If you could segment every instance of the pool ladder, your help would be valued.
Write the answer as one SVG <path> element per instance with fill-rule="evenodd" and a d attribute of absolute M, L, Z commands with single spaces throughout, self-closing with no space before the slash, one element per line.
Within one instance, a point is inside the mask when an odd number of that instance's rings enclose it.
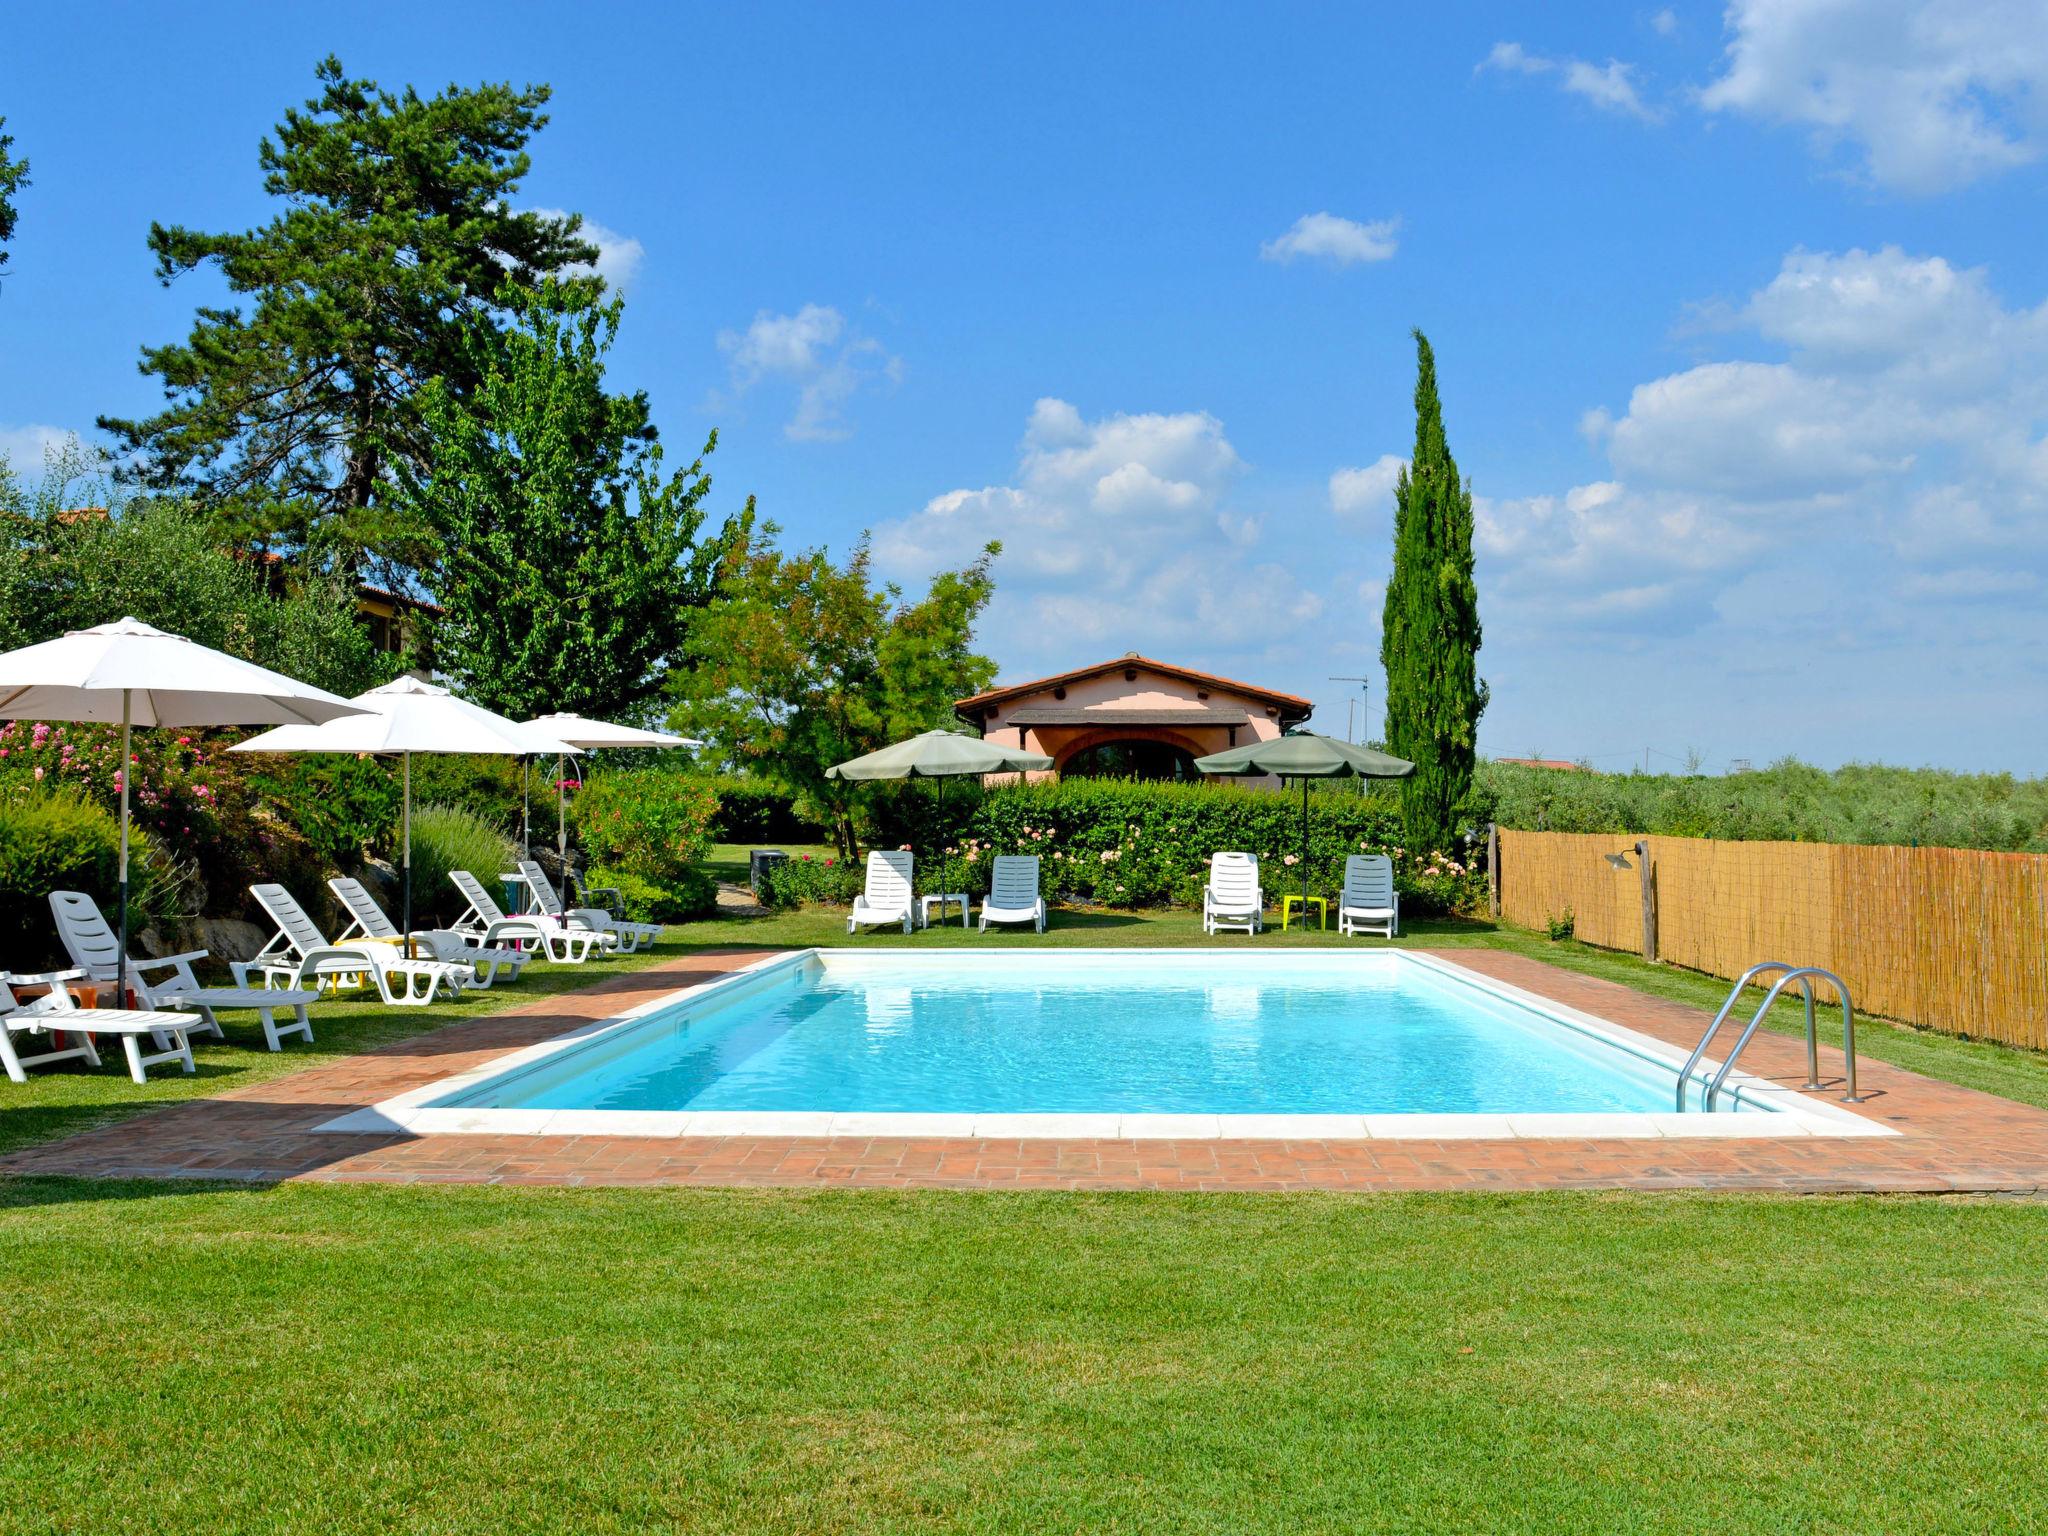
<path fill-rule="evenodd" d="M 1695 1071 L 1744 988 L 1753 980 L 1766 972 L 1781 971 L 1785 973 L 1772 985 L 1726 1059 L 1708 1083 L 1704 1098 L 1704 1110 L 1712 1111 L 1725 1082 L 1779 994 L 1794 981 L 1801 983 L 1804 992 L 1808 1073 L 1802 1088 L 1810 1092 L 1820 1088 L 1814 985 L 1815 977 L 1827 981 L 1838 991 L 1843 1012 L 1846 1083 L 1845 1103 L 1864 1102 L 1857 1090 L 1854 1008 L 1849 988 L 1839 976 L 1818 966 L 1794 966 L 1787 962 L 1769 961 L 1750 966 L 1735 982 L 1727 998 L 1690 1055 L 1678 1078 L 1675 1109 L 1683 1113 Z"/>

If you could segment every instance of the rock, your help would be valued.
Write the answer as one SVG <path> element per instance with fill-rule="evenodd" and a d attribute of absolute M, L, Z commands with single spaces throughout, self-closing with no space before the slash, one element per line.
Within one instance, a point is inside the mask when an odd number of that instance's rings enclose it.
<path fill-rule="evenodd" d="M 219 962 L 252 960 L 263 947 L 267 938 L 266 932 L 254 924 L 237 918 L 202 918 L 197 921 L 198 947 L 203 947 Z"/>

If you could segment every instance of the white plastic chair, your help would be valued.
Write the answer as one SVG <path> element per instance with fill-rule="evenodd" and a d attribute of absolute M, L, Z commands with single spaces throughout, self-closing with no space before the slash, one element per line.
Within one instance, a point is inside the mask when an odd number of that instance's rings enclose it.
<path fill-rule="evenodd" d="M 257 1013 L 269 1051 L 280 1051 L 285 1035 L 298 1035 L 310 1042 L 314 1039 L 306 1006 L 318 1000 L 316 991 L 200 985 L 191 964 L 209 955 L 203 950 L 155 958 L 129 956 L 127 963 L 128 982 L 147 1010 L 193 1009 L 199 1016 L 188 1023 L 186 1034 L 205 1032 L 224 1038 L 215 1010 L 249 1010 Z M 118 939 L 90 894 L 79 891 L 54 891 L 48 896 L 60 939 L 74 964 L 84 970 L 95 984 L 109 987 L 117 982 L 120 956 Z M 274 1015 L 278 1009 L 289 1009 L 293 1019 L 280 1027 Z"/>
<path fill-rule="evenodd" d="M 993 862 L 990 893 L 981 906 L 979 926 L 984 933 L 991 922 L 1004 923 L 1032 922 L 1036 932 L 1044 933 L 1047 923 L 1047 908 L 1040 891 L 1040 861 L 1036 855 L 996 856 Z"/>
<path fill-rule="evenodd" d="M 327 940 L 289 891 L 279 883 L 252 884 L 251 893 L 279 930 L 252 961 L 230 965 L 244 986 L 251 971 L 261 971 L 266 987 L 307 988 L 332 987 L 368 978 L 384 1002 L 396 1006 L 423 1006 L 433 1001 L 444 986 L 452 997 L 474 980 L 473 968 L 434 960 L 406 958 L 397 945 L 359 940 L 340 945 Z"/>
<path fill-rule="evenodd" d="M 914 925 L 913 856 L 908 850 L 888 851 L 870 851 L 866 865 L 864 891 L 855 898 L 846 929 L 850 935 L 862 924 L 874 925 L 900 923 L 905 934 L 911 934 Z"/>
<path fill-rule="evenodd" d="M 522 944 L 537 944 L 550 961 L 579 964 L 589 961 L 594 950 L 601 953 L 603 935 L 591 930 L 572 928 L 537 914 L 508 917 L 471 871 L 453 870 L 448 877 L 469 904 L 452 929 L 460 936 L 488 948 Z"/>
<path fill-rule="evenodd" d="M 451 929 L 415 930 L 411 937 L 434 961 L 471 966 L 476 988 L 488 989 L 502 967 L 515 982 L 531 955 L 526 951 L 509 947 L 487 947 L 471 944 L 464 936 Z M 367 939 L 397 942 L 404 937 L 358 878 L 335 877 L 326 882 L 352 920 L 337 942 L 346 943 L 359 932 Z"/>
<path fill-rule="evenodd" d="M 1230 927 L 1254 934 L 1262 931 L 1264 902 L 1259 880 L 1259 865 L 1255 855 L 1238 852 L 1219 852 L 1212 856 L 1209 879 L 1203 893 L 1203 921 L 1205 933 L 1213 934 Z"/>
<path fill-rule="evenodd" d="M 632 954 L 657 940 L 663 930 L 660 924 L 634 922 L 615 917 L 606 909 L 599 907 L 566 908 L 537 860 L 521 860 L 517 867 L 541 914 L 573 928 L 587 929 L 603 935 L 605 948 Z"/>
<path fill-rule="evenodd" d="M 1398 894 L 1395 890 L 1392 863 L 1387 855 L 1358 855 L 1347 857 L 1344 884 L 1339 906 L 1339 932 L 1344 935 L 1377 932 L 1390 939 L 1398 934 Z"/>
<path fill-rule="evenodd" d="M 65 984 L 88 979 L 86 970 L 76 970 L 30 975 L 0 973 L 0 1066 L 14 1083 L 26 1083 L 26 1066 L 77 1059 L 97 1068 L 102 1062 L 92 1039 L 96 1036 L 119 1038 L 133 1082 L 145 1083 L 147 1065 L 176 1060 L 188 1075 L 196 1071 L 187 1032 L 197 1021 L 193 1015 L 167 1011 L 81 1008 Z M 78 1044 L 22 1055 L 15 1044 L 14 1035 L 66 1033 L 75 1037 Z M 18 999 L 9 983 L 48 986 L 47 994 L 25 1003 Z M 145 1036 L 159 1049 L 145 1055 L 140 1046 Z"/>

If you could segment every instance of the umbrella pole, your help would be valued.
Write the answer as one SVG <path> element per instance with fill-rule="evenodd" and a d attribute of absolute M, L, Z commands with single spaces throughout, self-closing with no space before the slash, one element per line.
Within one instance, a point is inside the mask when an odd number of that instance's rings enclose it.
<path fill-rule="evenodd" d="M 522 772 L 522 805 L 521 838 L 522 858 L 530 860 L 531 856 L 530 821 L 530 756 L 522 755 L 520 761 Z"/>
<path fill-rule="evenodd" d="M 119 940 L 115 997 L 111 1006 L 117 1009 L 125 1007 L 128 936 L 129 932 L 130 842 L 129 821 L 129 783 L 131 776 L 131 725 L 132 695 L 130 690 L 122 689 L 123 706 L 119 790 L 120 812 L 118 912 Z"/>
<path fill-rule="evenodd" d="M 1309 896 L 1309 779 L 1305 775 L 1302 779 L 1303 794 L 1302 805 L 1302 891 L 1304 919 Z"/>
<path fill-rule="evenodd" d="M 404 935 L 404 953 L 408 959 L 413 958 L 412 939 L 412 872 L 410 818 L 410 753 L 401 754 L 402 766 L 402 931 Z"/>
<path fill-rule="evenodd" d="M 558 754 L 557 778 L 556 782 L 558 805 L 558 870 L 557 877 L 565 894 L 567 889 L 565 798 L 564 780 L 565 776 L 565 759 Z"/>

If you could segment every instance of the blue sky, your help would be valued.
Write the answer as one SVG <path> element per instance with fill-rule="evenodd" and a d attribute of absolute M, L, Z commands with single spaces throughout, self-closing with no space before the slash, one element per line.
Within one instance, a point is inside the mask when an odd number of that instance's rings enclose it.
<path fill-rule="evenodd" d="M 239 229 L 266 219 L 255 148 L 328 50 L 383 84 L 546 80 L 556 93 L 522 200 L 593 220 L 628 299 L 617 378 L 649 391 L 672 454 L 718 426 L 717 503 L 753 494 L 793 541 L 843 548 L 870 529 L 881 566 L 912 584 L 994 536 L 1007 544 L 984 641 L 1011 679 L 1136 649 L 1305 693 L 1341 732 L 1348 674 L 1377 671 L 1377 612 L 1390 549 L 1390 474 L 1412 440 L 1413 324 L 1436 345 L 1451 442 L 1479 500 L 1486 751 L 1649 761 L 1885 760 L 2040 773 L 2048 744 L 2048 248 L 2041 239 L 2048 118 L 2048 7 L 2039 0 L 1755 0 L 1732 6 L 660 6 L 30 7 L 10 17 L 0 61 L 0 111 L 34 171 L 0 304 L 0 448 L 29 464 L 43 440 L 151 405 L 136 348 L 183 333 L 210 280 L 155 284 L 143 238 L 150 220 Z"/>

